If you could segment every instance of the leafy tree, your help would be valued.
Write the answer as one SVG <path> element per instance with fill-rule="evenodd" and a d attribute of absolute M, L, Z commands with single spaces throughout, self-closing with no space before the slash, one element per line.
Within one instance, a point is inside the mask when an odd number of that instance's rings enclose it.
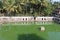
<path fill-rule="evenodd" d="M 0 8 L 3 8 L 3 4 L 0 0 Z"/>
<path fill-rule="evenodd" d="M 52 14 L 51 11 L 52 13 L 53 8 L 51 3 L 50 2 L 45 10 L 46 15 L 44 16 L 48 16 Z"/>
<path fill-rule="evenodd" d="M 59 7 L 60 3 L 56 2 L 55 1 L 53 5 L 51 1 L 51 0 L 50 1 L 49 3 L 47 0 L 2 0 L 3 2 L 4 3 L 0 2 L 0 7 L 4 6 L 3 7 L 3 9 L 7 10 L 7 12 L 10 12 L 8 13 L 12 15 L 19 14 L 25 15 L 26 14 L 36 16 L 46 16 L 51 14 L 52 10 L 54 10 L 54 9 Z M 13 14 L 11 14 L 11 13 L 12 13 Z M 14 13 L 15 13 L 15 14 L 14 14 Z"/>
<path fill-rule="evenodd" d="M 39 12 L 40 16 L 44 16 L 45 15 L 44 11 L 45 12 L 44 10 L 47 8 L 48 4 L 49 3 L 45 0 L 40 0 L 39 7 Z"/>

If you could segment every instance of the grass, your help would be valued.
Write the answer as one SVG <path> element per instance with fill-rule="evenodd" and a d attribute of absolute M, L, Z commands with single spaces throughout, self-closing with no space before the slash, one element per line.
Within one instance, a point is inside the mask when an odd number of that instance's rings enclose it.
<path fill-rule="evenodd" d="M 48 32 L 60 32 L 60 25 L 55 23 L 54 23 L 50 25 L 42 25 L 45 26 L 46 30 L 43 32 L 39 30 L 39 29 L 41 25 L 32 24 L 30 25 L 11 25 L 13 24 L 8 25 L 4 24 L 6 25 L 0 25 L 0 40 L 48 40 Z"/>

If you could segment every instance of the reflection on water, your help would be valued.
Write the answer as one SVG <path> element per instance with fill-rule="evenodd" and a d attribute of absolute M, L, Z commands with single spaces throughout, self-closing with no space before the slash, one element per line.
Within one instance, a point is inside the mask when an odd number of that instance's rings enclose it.
<path fill-rule="evenodd" d="M 8 24 L 19 25 L 33 25 L 31 24 L 40 25 L 49 25 L 53 23 L 54 22 L 12 22 L 10 23 L 2 23 L 4 24 Z"/>
<path fill-rule="evenodd" d="M 52 22 L 35 22 L 35 24 L 40 25 L 48 25 L 54 23 Z"/>

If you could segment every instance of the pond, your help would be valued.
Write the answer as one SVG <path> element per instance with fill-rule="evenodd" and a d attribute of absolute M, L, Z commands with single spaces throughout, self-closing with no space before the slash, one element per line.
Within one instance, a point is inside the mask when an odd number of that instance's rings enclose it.
<path fill-rule="evenodd" d="M 5 23 L 1 25 L 0 26 L 0 40 L 46 40 L 44 39 L 49 40 L 60 40 L 59 36 L 60 37 L 59 33 L 60 35 L 60 25 L 52 22 L 20 22 L 18 23 Z M 45 31 L 43 32 L 38 29 L 43 25 L 45 27 Z"/>

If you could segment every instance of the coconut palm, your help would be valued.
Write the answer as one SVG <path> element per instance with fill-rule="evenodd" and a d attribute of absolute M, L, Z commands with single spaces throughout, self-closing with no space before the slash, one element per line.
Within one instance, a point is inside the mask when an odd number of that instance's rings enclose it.
<path fill-rule="evenodd" d="M 44 15 L 44 11 L 47 6 L 48 6 L 48 2 L 45 0 L 40 0 L 39 4 L 37 5 L 41 6 L 39 8 L 39 13 L 42 17 Z"/>

